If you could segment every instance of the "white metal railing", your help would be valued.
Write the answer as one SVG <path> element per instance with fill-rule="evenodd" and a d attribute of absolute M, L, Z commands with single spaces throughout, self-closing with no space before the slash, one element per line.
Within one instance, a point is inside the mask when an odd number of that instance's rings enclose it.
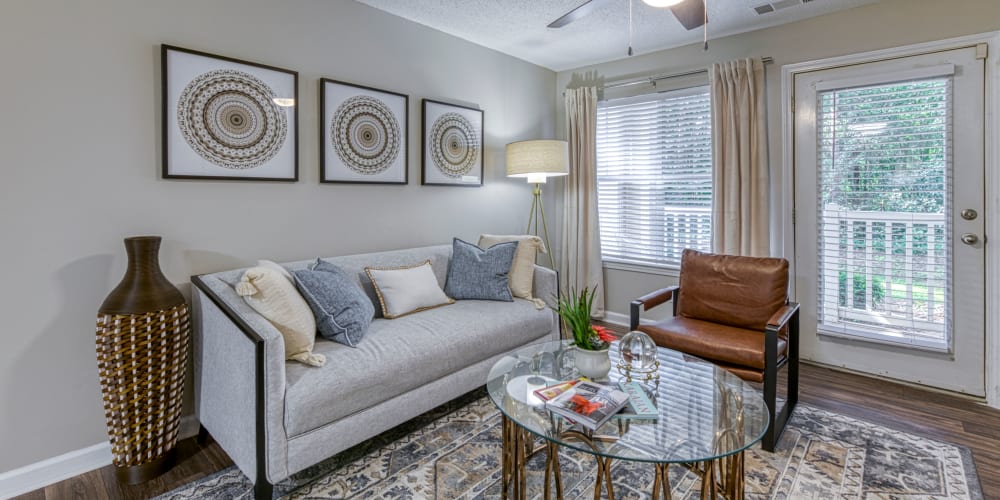
<path fill-rule="evenodd" d="M 944 214 L 935 214 L 844 210 L 834 207 L 823 211 L 819 233 L 819 330 L 826 333 L 865 337 L 878 341 L 909 344 L 938 350 L 947 348 L 948 340 L 947 326 L 950 273 L 949 265 L 950 241 L 949 228 Z"/>
<path fill-rule="evenodd" d="M 665 247 L 669 258 L 675 258 L 679 263 L 683 249 L 688 248 L 704 251 L 711 251 L 711 207 L 667 206 L 664 209 L 664 237 Z"/>

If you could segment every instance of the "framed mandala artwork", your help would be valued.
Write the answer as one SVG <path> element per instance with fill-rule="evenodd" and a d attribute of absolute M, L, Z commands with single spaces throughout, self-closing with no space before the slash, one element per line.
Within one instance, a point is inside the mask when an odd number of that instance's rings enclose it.
<path fill-rule="evenodd" d="M 408 184 L 408 95 L 332 80 L 323 78 L 320 82 L 321 120 L 320 135 L 321 183 L 353 183 Z"/>
<path fill-rule="evenodd" d="M 163 125 L 162 168 L 163 178 L 183 178 L 274 181 L 297 181 L 298 175 L 298 117 L 297 72 L 161 44 Z"/>
<path fill-rule="evenodd" d="M 426 99 L 422 101 L 423 121 L 423 133 L 422 185 L 447 185 L 478 187 L 483 185 L 483 126 L 484 112 L 478 109 Z"/>

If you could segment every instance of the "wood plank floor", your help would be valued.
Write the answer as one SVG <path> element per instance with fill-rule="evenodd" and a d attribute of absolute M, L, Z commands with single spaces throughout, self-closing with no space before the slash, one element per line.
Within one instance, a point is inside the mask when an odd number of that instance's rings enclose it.
<path fill-rule="evenodd" d="M 1000 411 L 991 409 L 963 398 L 810 365 L 802 365 L 800 386 L 800 401 L 817 407 L 926 437 L 965 445 L 972 450 L 985 497 L 989 499 L 1000 499 Z M 145 484 L 133 486 L 119 484 L 110 465 L 15 498 L 22 500 L 89 499 L 145 499 L 165 492 L 230 466 L 232 462 L 214 442 L 202 447 L 192 438 L 179 442 L 179 464 L 167 474 Z"/>

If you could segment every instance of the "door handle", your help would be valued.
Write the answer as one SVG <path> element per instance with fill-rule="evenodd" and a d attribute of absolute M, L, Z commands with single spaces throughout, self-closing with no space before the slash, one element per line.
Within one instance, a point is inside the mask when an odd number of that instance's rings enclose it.
<path fill-rule="evenodd" d="M 977 235 L 972 233 L 964 233 L 961 237 L 962 242 L 968 245 L 974 245 L 980 241 Z"/>

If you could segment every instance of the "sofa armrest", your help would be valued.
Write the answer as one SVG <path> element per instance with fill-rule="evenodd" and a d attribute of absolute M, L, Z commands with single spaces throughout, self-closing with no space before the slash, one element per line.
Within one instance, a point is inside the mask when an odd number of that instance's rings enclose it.
<path fill-rule="evenodd" d="M 557 340 L 561 338 L 562 334 L 562 323 L 560 319 L 553 308 L 556 306 L 559 292 L 559 278 L 557 272 L 549 268 L 534 265 L 533 295 L 537 300 L 541 299 L 550 310 L 553 320 L 553 325 L 550 334 L 549 340 Z"/>
<path fill-rule="evenodd" d="M 279 331 L 251 308 L 224 282 L 211 276 L 194 276 L 192 280 L 192 303 L 193 307 L 196 410 L 199 421 L 247 476 L 256 483 L 262 478 L 272 483 L 287 477 L 287 437 L 284 431 L 285 358 L 284 341 Z"/>
<path fill-rule="evenodd" d="M 533 296 L 542 300 L 550 307 L 555 307 L 559 291 L 558 276 L 557 272 L 549 268 L 537 265 L 534 265 Z"/>

